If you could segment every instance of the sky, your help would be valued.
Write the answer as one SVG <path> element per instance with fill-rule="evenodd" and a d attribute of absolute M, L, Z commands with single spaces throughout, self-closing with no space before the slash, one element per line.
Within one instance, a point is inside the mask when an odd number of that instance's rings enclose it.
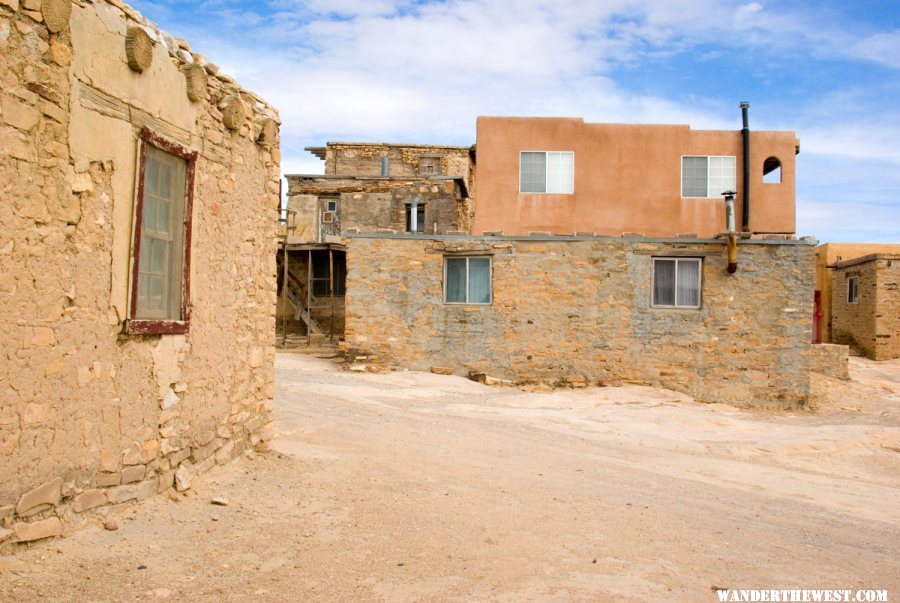
<path fill-rule="evenodd" d="M 283 173 L 323 173 L 323 163 L 302 149 L 332 141 L 374 141 L 470 146 L 474 141 L 477 115 L 552 116 L 582 117 L 589 122 L 690 124 L 693 129 L 741 129 L 740 101 L 750 101 L 750 129 L 795 131 L 802 142 L 797 162 L 797 235 L 814 235 L 821 241 L 900 242 L 900 2 L 807 0 L 784 2 L 712 0 L 263 0 L 130 0 L 130 4 L 174 36 L 188 39 L 192 47 L 280 110 Z"/>

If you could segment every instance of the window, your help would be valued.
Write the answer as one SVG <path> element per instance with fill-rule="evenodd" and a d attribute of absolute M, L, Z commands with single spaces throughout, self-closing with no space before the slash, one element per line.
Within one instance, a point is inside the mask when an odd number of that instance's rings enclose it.
<path fill-rule="evenodd" d="M 653 258 L 653 272 L 652 305 L 660 307 L 674 307 L 699 308 L 701 296 L 701 258 Z"/>
<path fill-rule="evenodd" d="M 858 303 L 858 298 L 859 294 L 858 289 L 858 278 L 859 277 L 856 276 L 848 278 L 847 302 L 853 304 Z"/>
<path fill-rule="evenodd" d="M 520 193 L 541 193 L 574 194 L 574 152 L 538 152 L 522 151 L 520 155 Z"/>
<path fill-rule="evenodd" d="M 419 175 L 441 175 L 441 157 L 419 157 Z"/>
<path fill-rule="evenodd" d="M 763 182 L 766 183 L 776 184 L 782 182 L 782 173 L 780 160 L 775 157 L 770 157 L 765 160 L 763 168 Z"/>
<path fill-rule="evenodd" d="M 735 156 L 682 156 L 682 197 L 698 197 L 702 198 L 719 197 L 726 191 L 736 189 Z"/>
<path fill-rule="evenodd" d="M 444 297 L 445 303 L 472 304 L 491 304 L 491 259 L 487 257 L 445 257 L 444 267 L 445 273 L 445 286 Z"/>
<path fill-rule="evenodd" d="M 420 233 L 425 231 L 425 204 L 419 203 L 416 209 L 416 217 L 417 223 L 415 232 Z M 405 204 L 406 226 L 406 232 L 413 232 L 411 229 L 411 218 L 412 208 L 411 204 Z"/>
<path fill-rule="evenodd" d="M 193 179 L 197 154 L 160 138 L 147 130 L 141 132 L 140 164 L 134 226 L 130 316 L 125 328 L 128 333 L 183 333 L 188 331 L 189 313 L 189 273 Z"/>
<path fill-rule="evenodd" d="M 331 212 L 336 212 L 337 206 L 337 201 L 335 200 L 330 200 L 326 201 L 326 211 Z"/>

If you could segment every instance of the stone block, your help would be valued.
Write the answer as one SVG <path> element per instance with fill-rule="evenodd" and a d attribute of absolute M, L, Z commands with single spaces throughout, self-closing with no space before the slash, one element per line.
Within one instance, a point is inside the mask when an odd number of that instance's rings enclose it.
<path fill-rule="evenodd" d="M 172 466 L 176 466 L 184 460 L 191 456 L 191 448 L 184 448 L 170 454 L 167 458 Z"/>
<path fill-rule="evenodd" d="M 14 98 L 9 96 L 4 96 L 0 102 L 0 109 L 2 109 L 2 118 L 5 123 L 19 129 L 26 131 L 30 131 L 40 122 L 41 113 L 36 108 L 29 106 Z"/>
<path fill-rule="evenodd" d="M 189 489 L 192 484 L 192 480 L 194 476 L 190 462 L 183 462 L 175 472 L 175 484 L 176 490 L 180 492 Z"/>
<path fill-rule="evenodd" d="M 96 481 L 96 486 L 105 487 L 114 486 L 121 483 L 121 473 L 101 472 L 97 474 Z"/>
<path fill-rule="evenodd" d="M 61 492 L 62 478 L 58 477 L 26 493 L 20 498 L 16 507 L 17 514 L 22 515 L 35 508 L 42 505 L 54 505 L 58 504 L 61 498 Z"/>
<path fill-rule="evenodd" d="M 136 443 L 134 443 L 124 451 L 122 457 L 122 462 L 124 466 L 133 465 L 138 465 L 141 461 L 141 447 Z"/>
<path fill-rule="evenodd" d="M 107 493 L 109 502 L 112 504 L 118 504 L 136 499 L 138 492 L 138 486 L 133 484 L 121 485 L 109 489 Z"/>
<path fill-rule="evenodd" d="M 159 442 L 155 439 L 149 439 L 144 444 L 141 450 L 140 461 L 143 464 L 149 463 L 156 458 L 159 452 Z"/>
<path fill-rule="evenodd" d="M 11 538 L 15 533 L 13 529 L 0 528 L 0 543 L 1 543 Z"/>
<path fill-rule="evenodd" d="M 122 472 L 122 484 L 127 484 L 143 480 L 146 473 L 146 468 L 142 465 L 136 465 L 134 466 L 129 466 L 124 468 Z"/>
<path fill-rule="evenodd" d="M 215 453 L 215 460 L 217 464 L 223 464 L 227 462 L 232 458 L 232 454 L 234 449 L 234 444 L 232 440 L 227 440 Z"/>
<path fill-rule="evenodd" d="M 103 472 L 113 473 L 117 471 L 119 467 L 119 461 L 120 455 L 115 451 L 108 449 L 100 449 L 99 470 Z"/>
<path fill-rule="evenodd" d="M 144 500 L 153 496 L 159 491 L 159 481 L 155 476 L 154 478 L 141 482 L 137 487 L 137 500 Z"/>
<path fill-rule="evenodd" d="M 72 505 L 72 509 L 74 512 L 79 513 L 106 504 L 107 500 L 106 494 L 103 490 L 93 489 L 84 492 L 76 496 L 73 500 Z"/>
<path fill-rule="evenodd" d="M 62 524 L 58 517 L 51 517 L 43 520 L 29 523 L 16 523 L 13 527 L 15 542 L 29 542 L 62 535 Z"/>
<path fill-rule="evenodd" d="M 439 366 L 430 366 L 430 372 L 435 374 L 442 375 L 453 375 L 453 370 L 451 367 Z"/>
<path fill-rule="evenodd" d="M 40 347 L 48 347 L 55 344 L 55 335 L 53 329 L 46 327 L 30 327 L 23 340 L 23 348 L 28 349 Z"/>

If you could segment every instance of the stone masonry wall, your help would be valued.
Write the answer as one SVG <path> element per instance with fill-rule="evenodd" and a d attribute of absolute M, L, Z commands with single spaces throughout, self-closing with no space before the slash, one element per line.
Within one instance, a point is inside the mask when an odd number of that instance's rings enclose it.
<path fill-rule="evenodd" d="M 0 343 L 0 548 L 65 533 L 81 524 L 90 508 L 145 498 L 170 487 L 188 488 L 193 474 L 225 461 L 272 435 L 270 403 L 274 393 L 274 219 L 278 201 L 277 113 L 180 41 L 176 41 L 117 0 L 72 2 L 0 0 Z M 142 128 L 199 153 L 196 165 L 191 252 L 191 325 L 187 335 L 126 335 L 137 140 Z M 128 68 L 124 38 L 129 27 L 141 27 L 153 41 L 152 64 L 139 73 Z M 192 67 L 196 94 L 189 99 L 186 70 Z M 64 10 L 44 14 L 48 5 Z M 233 129 L 222 123 L 229 112 Z M 246 113 L 233 111 L 238 101 Z"/>
<path fill-rule="evenodd" d="M 474 165 L 468 148 L 446 147 L 431 145 L 398 145 L 371 143 L 328 143 L 326 150 L 326 174 L 331 175 L 370 176 L 376 177 L 381 175 L 381 159 L 386 156 L 389 160 L 389 177 L 419 177 L 419 162 L 421 157 L 440 158 L 440 176 L 461 176 L 471 185 Z"/>
<path fill-rule="evenodd" d="M 364 356 L 371 361 L 425 370 L 433 366 L 449 367 L 459 375 L 471 370 L 519 382 L 550 380 L 561 383 L 632 381 L 671 388 L 691 395 L 698 399 L 751 407 L 796 408 L 807 404 L 809 389 L 814 247 L 804 242 L 746 241 L 739 246 L 737 274 L 728 275 L 725 245 L 717 241 L 596 238 L 576 239 L 535 239 L 508 237 L 353 236 L 349 240 L 346 309 L 346 346 L 351 357 Z M 666 309 L 650 307 L 652 256 L 703 257 L 701 309 Z M 489 305 L 443 304 L 443 257 L 461 253 L 490 255 L 493 263 L 493 302 Z"/>
<path fill-rule="evenodd" d="M 884 360 L 900 357 L 900 254 L 874 254 L 836 264 L 832 276 L 832 341 L 846 344 L 873 360 Z M 858 303 L 847 303 L 847 283 L 850 277 L 858 277 Z"/>

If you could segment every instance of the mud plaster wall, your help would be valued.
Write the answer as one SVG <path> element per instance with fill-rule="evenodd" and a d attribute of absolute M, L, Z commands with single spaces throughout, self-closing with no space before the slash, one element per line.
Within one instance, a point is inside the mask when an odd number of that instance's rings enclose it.
<path fill-rule="evenodd" d="M 274 218 L 278 200 L 279 146 L 256 144 L 261 120 L 279 118 L 274 110 L 233 83 L 203 57 L 191 54 L 186 42 L 174 40 L 129 8 L 115 1 L 73 4 L 71 17 L 60 33 L 50 33 L 35 2 L 0 1 L 0 199 L 0 337 L 4 355 L 0 370 L 0 546 L 62 534 L 82 523 L 85 510 L 144 497 L 172 486 L 188 487 L 191 475 L 230 458 L 271 434 L 270 401 L 273 395 Z M 141 126 L 197 152 L 191 256 L 191 326 L 188 335 L 122 336 L 127 304 L 137 142 Z M 125 58 L 125 28 L 142 25 L 155 40 L 152 65 L 142 73 L 131 72 Z M 200 101 L 188 100 L 183 66 L 195 62 L 206 67 L 208 92 Z M 223 126 L 221 104 L 228 96 L 240 96 L 248 108 L 248 119 L 234 132 Z"/>
<path fill-rule="evenodd" d="M 809 393 L 814 247 L 806 244 L 741 244 L 737 274 L 727 275 L 724 244 L 717 242 L 657 242 L 610 238 L 532 241 L 501 237 L 482 238 L 369 237 L 357 234 L 349 238 L 345 344 L 352 356 L 359 353 L 376 362 L 426 370 L 433 366 L 451 367 L 458 375 L 473 370 L 520 382 L 542 380 L 577 382 L 628 380 L 672 388 L 704 401 L 726 402 L 741 406 L 788 408 L 806 405 Z M 650 308 L 651 257 L 673 254 L 703 257 L 702 307 L 698 310 Z M 492 305 L 451 305 L 443 303 L 443 259 L 446 253 L 488 254 L 493 258 Z"/>
<path fill-rule="evenodd" d="M 838 264 L 832 275 L 832 338 L 834 342 L 846 344 L 873 360 L 900 358 L 900 254 L 878 254 Z M 847 289 L 849 277 L 858 277 L 858 303 L 847 303 Z"/>

